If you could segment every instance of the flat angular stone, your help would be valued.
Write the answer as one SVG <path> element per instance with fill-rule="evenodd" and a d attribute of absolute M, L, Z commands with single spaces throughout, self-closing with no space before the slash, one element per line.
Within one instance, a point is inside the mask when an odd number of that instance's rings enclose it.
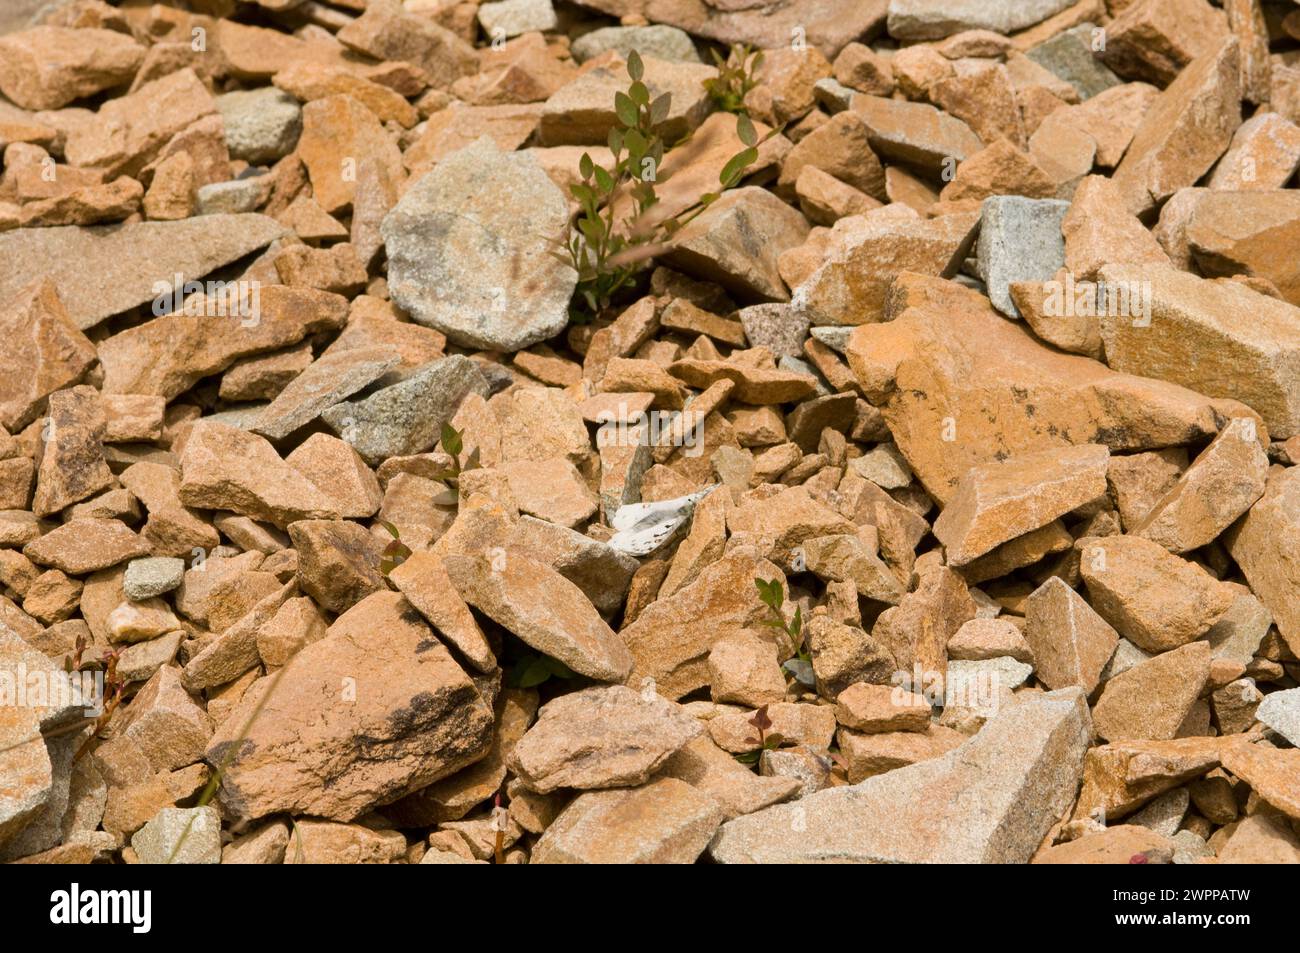
<path fill-rule="evenodd" d="M 726 863 L 858 861 L 863 862 L 1027 862 L 1048 830 L 1073 801 L 1092 727 L 1082 692 L 1070 689 L 1024 701 L 991 720 L 975 738 L 946 755 L 847 787 L 828 790 L 803 798 L 796 805 L 774 807 L 725 823 L 709 849 L 713 859 Z M 797 810 L 803 822 L 794 823 Z"/>
<path fill-rule="evenodd" d="M 1300 165 L 1300 127 L 1277 113 L 1265 111 L 1243 122 L 1234 134 L 1231 145 L 1214 169 L 1208 182 L 1210 189 L 1234 191 L 1282 189 Z"/>
<path fill-rule="evenodd" d="M 472 393 L 486 396 L 490 387 L 475 363 L 462 355 L 454 355 L 426 364 L 399 382 L 357 399 L 338 403 L 323 412 L 324 421 L 369 463 L 375 465 L 390 457 L 421 453 L 433 447 L 440 437 L 442 425 L 450 421 L 464 397 Z"/>
<path fill-rule="evenodd" d="M 1235 193 L 1211 193 L 1196 203 L 1186 227 L 1186 237 L 1193 259 L 1206 277 L 1228 277 L 1244 275 L 1268 280 L 1277 287 L 1283 299 L 1294 305 L 1300 305 L 1300 267 L 1295 263 L 1300 247 L 1300 203 L 1294 190 L 1280 189 Z"/>
<path fill-rule="evenodd" d="M 336 38 L 347 46 L 381 60 L 395 60 L 409 63 L 421 68 L 434 88 L 446 88 L 459 77 L 473 73 L 476 66 L 475 51 L 470 44 L 428 16 L 385 5 L 373 5 L 361 16 L 340 29 Z"/>
<path fill-rule="evenodd" d="M 1089 695 L 1097 685 L 1119 641 L 1116 631 L 1059 578 L 1054 577 L 1035 590 L 1026 601 L 1025 638 L 1033 652 L 1036 677 L 1051 690 L 1077 684 Z"/>
<path fill-rule="evenodd" d="M 1154 542 L 1129 535 L 1088 540 L 1081 550 L 1080 572 L 1087 586 L 1092 607 L 1124 636 L 1147 651 L 1162 652 L 1182 646 L 1204 634 L 1232 604 L 1233 593 L 1195 564 L 1176 557 Z"/>
<path fill-rule="evenodd" d="M 1240 120 L 1239 48 L 1236 40 L 1230 38 L 1214 50 L 1203 54 L 1191 62 L 1152 104 L 1135 133 L 1126 154 L 1115 171 L 1113 181 L 1120 190 L 1131 213 L 1144 214 L 1182 188 L 1193 185 L 1227 149 Z"/>
<path fill-rule="evenodd" d="M 383 498 L 379 483 L 375 475 L 355 451 L 343 441 L 324 433 L 316 433 L 303 442 L 284 459 L 286 463 L 305 477 L 333 502 L 338 512 L 345 518 L 364 518 L 374 515 L 380 508 Z"/>
<path fill-rule="evenodd" d="M 95 348 L 73 322 L 54 283 L 47 278 L 24 286 L 0 277 L 0 285 L 7 285 L 2 294 L 7 303 L 0 320 L 0 334 L 8 344 L 0 355 L 0 426 L 13 431 L 19 431 L 45 409 L 47 395 L 76 383 L 95 361 Z M 0 249 L 4 248 L 5 235 L 0 235 Z M 6 261 L 13 261 L 4 250 L 0 250 Z M 23 270 L 20 261 L 11 274 Z"/>
<path fill-rule="evenodd" d="M 1256 719 L 1275 731 L 1294 746 L 1300 738 L 1300 689 L 1271 692 L 1263 700 L 1256 711 Z"/>
<path fill-rule="evenodd" d="M 1293 467 L 1271 473 L 1264 494 L 1227 538 L 1229 552 L 1241 568 L 1253 591 L 1272 614 L 1280 634 L 1294 653 L 1300 646 L 1300 605 L 1294 597 L 1300 582 L 1300 479 L 1300 471 Z"/>
<path fill-rule="evenodd" d="M 987 553 L 999 545 L 1046 524 L 1080 506 L 1105 494 L 1109 451 L 1102 445 L 1087 444 L 1073 448 L 1016 455 L 1003 462 L 975 467 L 962 478 L 955 495 L 934 523 L 934 534 L 945 546 L 949 565 L 959 566 Z"/>
<path fill-rule="evenodd" d="M 1174 650 L 1160 654 L 1107 681 L 1093 710 L 1096 731 L 1105 741 L 1166 740 L 1174 738 L 1200 694 L 1209 676 L 1210 648 L 1205 642 L 1194 642 Z"/>
<path fill-rule="evenodd" d="M 217 864 L 221 862 L 221 816 L 214 806 L 189 808 L 165 807 L 131 837 L 131 846 L 142 864 Z"/>
<path fill-rule="evenodd" d="M 83 518 L 69 521 L 23 547 L 24 555 L 38 564 L 51 566 L 71 575 L 82 575 L 110 567 L 134 558 L 150 555 L 149 544 L 119 520 L 111 519 Z"/>
<path fill-rule="evenodd" d="M 1132 4 L 1106 26 L 1106 47 L 1097 56 L 1116 72 L 1128 79 L 1143 80 L 1162 86 L 1170 84 L 1189 63 L 1200 55 L 1210 53 L 1229 36 L 1227 19 L 1222 12 L 1203 0 L 1151 0 Z"/>
<path fill-rule="evenodd" d="M 928 173 L 939 173 L 947 163 L 962 162 L 982 149 L 983 143 L 968 125 L 930 105 L 865 95 L 855 95 L 850 108 L 862 118 L 868 127 L 868 137 L 872 147 L 879 154 L 890 159 L 918 166 Z"/>
<path fill-rule="evenodd" d="M 231 158 L 244 160 L 254 165 L 273 162 L 289 154 L 296 145 L 302 130 L 302 110 L 295 98 L 277 88 L 259 89 L 226 93 L 217 98 L 216 105 L 222 116 L 227 144 Z"/>
<path fill-rule="evenodd" d="M 795 29 L 827 57 L 832 58 L 848 43 L 883 26 L 887 8 L 885 0 L 869 0 L 847 7 L 833 0 L 796 0 L 773 10 L 748 3 L 707 3 L 696 0 L 648 0 L 644 13 L 651 22 L 671 24 L 694 35 L 711 39 L 723 44 L 744 43 L 756 48 L 774 49 L 788 43 Z"/>
<path fill-rule="evenodd" d="M 1135 535 L 1154 540 L 1175 553 L 1185 553 L 1210 543 L 1247 511 L 1264 494 L 1268 470 L 1267 456 L 1259 444 L 1253 421 L 1245 418 L 1232 421 L 1210 445 L 1197 457 L 1169 491 L 1155 503 L 1144 519 L 1130 531 Z"/>
<path fill-rule="evenodd" d="M 106 426 L 104 408 L 94 388 L 85 385 L 51 393 L 48 402 L 47 431 L 48 437 L 41 457 L 32 509 L 39 516 L 48 516 L 111 486 L 115 482 L 102 452 Z"/>
<path fill-rule="evenodd" d="M 295 470 L 286 464 L 263 438 L 221 423 L 201 421 L 194 426 L 181 457 L 182 478 L 179 491 L 181 503 L 193 508 L 227 510 L 284 527 L 295 520 L 338 518 L 333 503 Z"/>
<path fill-rule="evenodd" d="M 708 845 L 724 816 L 720 803 L 694 787 L 676 778 L 663 777 L 631 790 L 594 791 L 581 794 L 554 820 L 533 849 L 532 864 L 692 864 Z"/>
<path fill-rule="evenodd" d="M 561 526 L 525 515 L 515 525 L 509 538 L 508 547 L 542 563 L 548 564 L 584 592 L 596 608 L 603 613 L 612 613 L 621 608 L 633 575 L 640 566 L 635 557 L 621 552 L 607 544 Z"/>
<path fill-rule="evenodd" d="M 654 692 L 636 691 L 620 684 L 586 689 L 558 697 L 540 708 L 537 720 L 515 746 L 508 763 L 530 789 L 543 794 L 560 788 L 593 789 L 613 787 L 634 787 L 645 783 L 665 760 L 704 730 L 703 725 L 676 705 Z"/>
<path fill-rule="evenodd" d="M 38 26 L 29 30 L 0 37 L 0 91 L 18 106 L 33 110 L 54 110 L 107 89 L 128 84 L 144 59 L 145 49 L 128 35 L 106 29 L 74 29 L 52 26 Z"/>
<path fill-rule="evenodd" d="M 731 292 L 748 300 L 785 301 L 789 297 L 777 267 L 777 258 L 783 251 L 801 244 L 807 236 L 808 224 L 802 215 L 761 187 L 730 189 L 706 211 L 675 235 L 665 262 L 698 278 L 715 281 Z"/>
<path fill-rule="evenodd" d="M 374 348 L 356 348 L 325 355 L 314 362 L 261 411 L 252 429 L 273 440 L 283 439 L 295 430 L 311 422 L 327 409 L 374 382 L 399 363 L 399 356 L 393 349 L 381 346 Z"/>
<path fill-rule="evenodd" d="M 889 34 L 896 38 L 910 40 L 929 40 L 940 39 L 968 30 L 986 30 L 1006 34 L 1034 25 L 1061 12 L 1071 5 L 1070 0 L 1027 0 L 1023 2 L 1005 2 L 1001 0 L 957 0 L 951 3 L 940 0 L 890 0 L 887 25 Z"/>
<path fill-rule="evenodd" d="M 1293 820 L 1300 818 L 1300 749 L 1278 749 L 1238 741 L 1224 747 L 1222 758 L 1224 768 L 1247 783 L 1259 796 Z"/>
<path fill-rule="evenodd" d="M 1065 239 L 1065 264 L 1076 281 L 1095 281 L 1101 268 L 1106 265 L 1129 264 L 1147 266 L 1168 265 L 1169 259 L 1153 235 L 1125 208 L 1122 197 L 1112 181 L 1102 176 L 1091 175 L 1084 178 L 1076 187 L 1069 211 L 1062 220 L 1060 229 Z"/>
<path fill-rule="evenodd" d="M 384 543 L 359 524 L 348 520 L 305 519 L 288 524 L 288 531 L 298 556 L 297 577 L 302 590 L 331 612 L 342 613 L 373 593 L 387 591 L 385 579 L 380 569 Z"/>
<path fill-rule="evenodd" d="M 436 640 L 416 612 L 398 593 L 376 593 L 335 620 L 326 637 L 303 648 L 277 677 L 273 687 L 265 681 L 247 692 L 214 736 L 206 754 L 209 764 L 223 765 L 232 745 L 236 748 L 224 774 L 219 796 L 224 808 L 235 816 L 249 819 L 287 811 L 346 821 L 460 770 L 487 754 L 492 738 L 492 713 L 471 681 Z M 337 699 L 346 690 L 349 698 L 331 707 L 332 718 L 321 719 L 321 699 Z M 260 714 L 241 738 L 252 712 L 269 690 Z"/>
<path fill-rule="evenodd" d="M 389 573 L 388 579 L 397 587 L 443 638 L 449 642 L 481 672 L 488 673 L 496 667 L 496 661 L 486 637 L 467 606 L 456 591 L 440 558 L 429 552 L 416 552 Z"/>
<path fill-rule="evenodd" d="M 668 759 L 660 770 L 658 777 L 672 777 L 684 781 L 718 802 L 727 820 L 755 811 L 787 799 L 798 789 L 799 782 L 794 778 L 757 776 L 716 745 L 706 734 L 689 742 Z"/>
<path fill-rule="evenodd" d="M 456 342 L 475 347 L 514 351 L 551 337 L 563 329 L 577 273 L 549 256 L 550 238 L 561 231 L 568 215 L 563 194 L 530 158 L 500 151 L 489 141 L 481 140 L 447 158 L 412 186 L 385 220 L 381 229 L 389 254 L 389 285 L 394 298 L 417 322 L 440 330 Z"/>
<path fill-rule="evenodd" d="M 1238 399 L 1262 417 L 1273 439 L 1285 439 L 1300 432 L 1300 308 L 1257 292 L 1239 282 L 1206 280 L 1181 271 L 1109 265 L 1100 271 L 1103 281 L 1144 288 L 1147 312 L 1127 317 L 1100 315 L 1101 329 L 1108 362 L 1114 368 L 1180 384 L 1208 396 Z M 1229 320 L 1229 314 L 1250 313 L 1254 318 L 1246 325 Z M 1214 363 L 1195 360 L 1191 354 L 1216 353 Z"/>
<path fill-rule="evenodd" d="M 480 556 L 448 555 L 444 561 L 449 577 L 462 598 L 540 652 L 560 661 L 576 672 L 601 681 L 623 681 L 632 669 L 633 659 L 622 639 L 609 628 L 580 590 L 553 569 L 522 556 L 508 554 L 499 562 Z"/>
<path fill-rule="evenodd" d="M 363 162 L 372 161 L 384 169 L 394 182 L 402 177 L 402 160 L 399 148 L 373 113 L 360 102 L 347 95 L 335 95 L 308 103 L 302 110 L 302 132 L 299 138 L 297 151 L 310 176 L 314 198 L 330 214 L 349 210 L 355 197 L 358 177 L 356 171 Z"/>

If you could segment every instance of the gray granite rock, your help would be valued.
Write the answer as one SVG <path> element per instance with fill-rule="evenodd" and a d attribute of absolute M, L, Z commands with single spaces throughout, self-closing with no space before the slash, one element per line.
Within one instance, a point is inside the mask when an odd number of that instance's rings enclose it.
<path fill-rule="evenodd" d="M 1098 29 L 1093 23 L 1085 23 L 1061 33 L 1027 51 L 1026 56 L 1073 86 L 1082 101 L 1124 82 L 1095 55 L 1092 47 L 1094 30 Z"/>
<path fill-rule="evenodd" d="M 700 62 L 700 58 L 689 35 L 682 30 L 669 26 L 657 24 L 648 26 L 633 27 L 617 26 L 599 28 L 576 38 L 571 45 L 571 52 L 577 63 L 583 63 L 613 49 L 625 59 L 630 51 L 635 50 L 643 57 L 650 57 L 672 62 Z"/>
<path fill-rule="evenodd" d="M 440 330 L 458 345 L 514 352 L 561 333 L 568 323 L 568 309 L 577 278 L 575 270 L 551 256 L 569 218 L 565 196 L 530 155 L 502 152 L 489 138 L 485 137 L 441 160 L 435 168 L 410 185 L 400 202 L 385 218 L 380 228 L 387 248 L 389 288 L 394 301 L 419 323 Z"/>
<path fill-rule="evenodd" d="M 808 335 L 810 324 L 808 318 L 797 312 L 788 303 L 765 303 L 742 308 L 737 313 L 743 327 L 747 341 L 751 347 L 765 346 L 778 358 L 785 356 L 801 357 L 803 353 L 803 344 Z"/>
<path fill-rule="evenodd" d="M 463 355 L 451 355 L 420 367 L 404 380 L 359 399 L 336 404 L 321 414 L 326 423 L 373 466 L 389 457 L 421 453 L 432 448 L 438 442 L 443 424 L 451 419 L 463 398 L 471 391 L 487 397 L 489 388 L 476 363 Z"/>
<path fill-rule="evenodd" d="M 302 131 L 302 110 L 297 100 L 282 90 L 268 86 L 259 89 L 226 93 L 216 98 L 216 105 L 223 118 L 227 146 L 232 159 L 241 159 L 253 164 L 264 164 L 276 161 L 292 152 Z"/>
<path fill-rule="evenodd" d="M 892 37 L 902 40 L 934 40 L 967 30 L 983 29 L 1005 34 L 1033 25 L 1071 6 L 1074 0 L 891 0 L 888 12 L 887 29 Z"/>
<path fill-rule="evenodd" d="M 1069 207 L 1069 202 L 1051 199 L 1032 199 L 1019 196 L 994 196 L 984 200 L 976 255 L 980 274 L 986 285 L 989 298 L 994 307 L 1006 316 L 1019 318 L 1019 312 L 1010 298 L 1009 284 L 1019 281 L 1048 281 L 1064 266 L 1065 248 L 1060 224 Z"/>
<path fill-rule="evenodd" d="M 123 591 L 126 598 L 132 601 L 142 601 L 172 591 L 180 585 L 185 571 L 185 563 L 183 559 L 172 557 L 146 557 L 133 560 L 127 564 L 123 579 Z"/>
<path fill-rule="evenodd" d="M 131 845 L 142 864 L 218 864 L 221 858 L 221 822 L 219 812 L 212 806 L 190 808 L 164 808 L 131 837 Z"/>
<path fill-rule="evenodd" d="M 1256 709 L 1255 718 L 1278 733 L 1293 745 L 1300 747 L 1300 688 L 1269 693 Z"/>

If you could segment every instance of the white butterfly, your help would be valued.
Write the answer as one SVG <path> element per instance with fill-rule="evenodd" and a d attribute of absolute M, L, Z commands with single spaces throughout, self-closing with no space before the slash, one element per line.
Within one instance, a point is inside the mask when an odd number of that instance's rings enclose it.
<path fill-rule="evenodd" d="M 613 515 L 610 523 L 617 533 L 608 540 L 609 545 L 622 552 L 636 556 L 647 555 L 666 543 L 690 518 L 697 503 L 716 488 L 716 483 L 696 493 L 674 499 L 647 503 L 622 505 Z"/>

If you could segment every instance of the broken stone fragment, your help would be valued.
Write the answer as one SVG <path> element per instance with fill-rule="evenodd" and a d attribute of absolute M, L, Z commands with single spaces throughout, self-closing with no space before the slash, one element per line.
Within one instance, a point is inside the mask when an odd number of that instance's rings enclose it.
<path fill-rule="evenodd" d="M 1300 647 L 1300 602 L 1295 597 L 1300 578 L 1300 468 L 1293 467 L 1270 472 L 1264 495 L 1226 536 L 1229 552 L 1240 567 L 1254 593 L 1272 615 L 1279 632 L 1294 654 Z"/>
<path fill-rule="evenodd" d="M 495 557 L 449 555 L 443 560 L 449 577 L 462 598 L 536 650 L 559 661 L 580 674 L 602 681 L 623 681 L 631 672 L 634 661 L 622 639 L 609 628 L 580 589 L 553 569 L 524 556 L 504 552 Z"/>
<path fill-rule="evenodd" d="M 1051 690 L 1077 684 L 1089 695 L 1096 686 L 1119 641 L 1118 633 L 1075 592 L 1059 578 L 1053 577 L 1036 590 L 1027 598 L 1024 636 L 1033 652 L 1036 677 Z"/>
<path fill-rule="evenodd" d="M 214 735 L 205 755 L 210 764 L 223 766 L 222 805 L 236 816 L 250 819 L 284 811 L 346 821 L 464 768 L 485 755 L 491 744 L 493 717 L 475 686 L 436 639 L 415 610 L 397 593 L 375 593 L 336 619 L 324 638 L 305 647 L 282 670 L 251 687 Z M 320 719 L 322 698 L 336 717 Z M 251 713 L 260 706 L 260 714 L 250 722 Z"/>
<path fill-rule="evenodd" d="M 974 739 L 943 756 L 889 772 L 856 785 L 819 792 L 788 806 L 772 807 L 724 824 L 709 850 L 715 860 L 726 863 L 845 861 L 892 862 L 1026 862 L 1073 799 L 1091 732 L 1086 702 L 1080 690 L 1067 689 L 1023 701 L 994 718 Z M 794 824 L 796 809 L 803 820 Z"/>
<path fill-rule="evenodd" d="M 1061 225 L 1069 204 L 1051 199 L 1038 200 L 1015 196 L 995 196 L 984 200 L 981 211 L 980 233 L 977 248 L 977 261 L 994 307 L 1011 318 L 1019 315 L 1010 295 L 1009 286 L 1013 281 L 1045 281 L 1052 278 L 1064 263 L 1065 245 L 1061 237 Z"/>
<path fill-rule="evenodd" d="M 333 503 L 304 477 L 282 460 L 271 445 L 261 437 L 221 423 L 201 421 L 192 430 L 181 457 L 182 478 L 179 489 L 180 500 L 184 505 L 201 509 L 228 510 L 284 528 L 294 521 L 305 519 L 338 519 Z"/>
<path fill-rule="evenodd" d="M 22 284 L 10 284 L 0 278 L 6 305 L 0 316 L 0 334 L 8 344 L 0 354 L 0 425 L 10 431 L 18 432 L 44 410 L 48 395 L 77 383 L 95 362 L 95 348 L 72 320 L 53 281 L 47 278 L 35 283 L 22 277 Z M 0 234 L 0 253 L 9 261 L 14 261 L 4 249 L 4 236 Z M 15 261 L 14 272 L 23 271 L 22 261 Z"/>
<path fill-rule="evenodd" d="M 1107 681 L 1094 708 L 1095 727 L 1099 735 L 1107 741 L 1150 740 L 1166 740 L 1174 737 L 1199 696 L 1209 675 L 1210 646 L 1203 642 L 1195 642 L 1156 656 Z"/>
<path fill-rule="evenodd" d="M 531 790 L 544 794 L 560 788 L 593 789 L 611 787 L 633 787 L 644 783 L 665 760 L 704 730 L 702 725 L 679 707 L 651 690 L 636 691 L 624 686 L 614 685 L 587 689 L 562 696 L 540 707 L 537 721 L 517 743 L 507 762 Z"/>
<path fill-rule="evenodd" d="M 960 566 L 987 553 L 999 545 L 1042 526 L 1088 502 L 1104 495 L 1109 451 L 1105 446 L 1087 444 L 1076 447 L 1013 456 L 1002 462 L 971 468 L 958 485 L 957 492 L 934 523 L 934 535 L 945 545 L 949 565 Z"/>

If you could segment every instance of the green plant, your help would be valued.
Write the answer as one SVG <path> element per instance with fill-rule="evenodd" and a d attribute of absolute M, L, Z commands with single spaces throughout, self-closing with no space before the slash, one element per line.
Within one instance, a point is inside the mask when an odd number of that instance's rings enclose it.
<path fill-rule="evenodd" d="M 644 65 L 635 50 L 626 59 L 631 83 L 627 91 L 615 94 L 616 126 L 609 131 L 607 143 L 612 156 L 612 166 L 605 169 L 584 152 L 579 163 L 580 182 L 570 188 L 580 210 L 563 239 L 564 250 L 552 254 L 573 267 L 579 276 L 569 317 L 580 324 L 607 310 L 621 291 L 625 291 L 652 258 L 666 248 L 673 235 L 715 202 L 723 191 L 736 185 L 758 157 L 759 140 L 752 122 L 743 112 L 737 119 L 737 132 L 744 148 L 727 162 L 719 175 L 720 191 L 707 193 L 673 215 L 659 217 L 648 214 L 660 200 L 656 191 L 667 145 L 657 130 L 670 113 L 672 95 L 665 93 L 653 99 L 643 79 Z M 780 131 L 771 130 L 765 139 Z"/>
<path fill-rule="evenodd" d="M 445 483 L 453 490 L 459 489 L 459 479 L 464 472 L 478 468 L 480 464 L 479 450 L 476 446 L 471 452 L 462 466 L 460 458 L 464 448 L 463 432 L 456 429 L 449 423 L 444 423 L 441 429 L 440 442 L 444 452 L 451 457 L 451 465 L 435 474 L 433 478 Z M 448 505 L 455 505 L 457 499 L 453 498 L 449 500 L 440 499 L 436 501 Z"/>
<path fill-rule="evenodd" d="M 756 577 L 754 581 L 759 593 L 760 600 L 770 608 L 773 617 L 764 621 L 764 624 L 781 632 L 790 640 L 795 657 L 807 662 L 811 660 L 804 643 L 804 631 L 801 607 L 796 606 L 793 616 L 787 621 L 783 610 L 785 597 L 783 588 L 779 579 L 768 581 Z"/>
<path fill-rule="evenodd" d="M 531 688 L 542 684 L 554 677 L 564 680 L 574 679 L 578 676 L 560 661 L 542 654 L 526 653 L 520 655 L 512 666 L 507 670 L 506 682 L 511 688 Z"/>
<path fill-rule="evenodd" d="M 718 76 L 703 82 L 706 90 L 720 109 L 739 114 L 745 109 L 744 102 L 746 95 L 758 84 L 755 75 L 764 61 L 763 50 L 754 51 L 746 44 L 732 44 L 725 59 L 715 48 L 710 51 L 718 71 Z"/>
<path fill-rule="evenodd" d="M 381 553 L 380 570 L 382 575 L 387 576 L 396 568 L 412 555 L 412 550 L 405 544 L 401 542 L 398 528 L 391 522 L 380 520 L 380 524 L 393 538 Z"/>

